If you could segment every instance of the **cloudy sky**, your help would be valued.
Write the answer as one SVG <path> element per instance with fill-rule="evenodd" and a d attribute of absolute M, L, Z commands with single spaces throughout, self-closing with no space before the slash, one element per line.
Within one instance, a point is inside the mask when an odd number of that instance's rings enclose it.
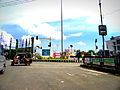
<path fill-rule="evenodd" d="M 51 37 L 52 39 L 52 44 L 53 52 L 59 52 L 61 48 L 60 40 L 61 38 L 61 29 L 60 25 L 61 15 L 61 3 L 60 5 L 61 0 L 10 0 L 0 0 L 0 30 L 3 34 L 4 43 L 8 44 L 9 47 L 9 41 L 11 37 L 14 39 L 19 39 L 19 43 L 22 39 L 27 37 L 28 38 L 32 37 L 39 36 L 39 38 L 47 38 Z M 99 36 L 98 29 L 98 25 L 100 25 L 99 4 L 99 0 L 63 0 L 63 20 L 64 40 L 64 49 L 66 49 L 71 45 L 73 45 L 73 49 L 81 49 L 79 50 L 84 51 L 91 50 L 89 49 L 95 50 L 95 40 L 97 37 L 98 41 L 97 44 L 99 49 L 103 48 L 102 47 L 102 38 L 103 37 Z M 105 41 L 110 39 L 112 35 L 113 36 L 120 36 L 120 23 L 119 19 L 120 13 L 120 0 L 102 0 L 103 23 L 103 24 L 107 25 L 107 31 L 108 35 L 106 36 L 105 37 Z M 43 40 L 35 41 L 36 45 L 42 46 L 44 48 L 48 48 L 47 46 L 49 42 L 49 40 L 45 40 L 41 39 Z M 10 1 L 32 1 L 30 2 L 11 6 L 5 5 L 4 3 L 8 2 L 12 2 Z M 5 6 L 7 7 L 2 7 L 3 3 Z"/>

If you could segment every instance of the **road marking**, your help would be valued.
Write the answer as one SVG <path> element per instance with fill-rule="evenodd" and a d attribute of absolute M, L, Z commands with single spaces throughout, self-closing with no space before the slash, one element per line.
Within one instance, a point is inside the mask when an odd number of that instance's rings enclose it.
<path fill-rule="evenodd" d="M 61 83 L 64 83 L 64 81 L 61 81 Z"/>
<path fill-rule="evenodd" d="M 67 75 L 72 76 L 73 76 L 73 74 L 67 73 L 66 72 Z"/>
<path fill-rule="evenodd" d="M 86 69 L 82 68 L 82 70 L 90 72 L 91 72 L 93 73 L 89 73 L 87 74 L 97 75 L 95 76 L 102 74 L 107 75 L 108 73 L 98 71 Z"/>
<path fill-rule="evenodd" d="M 87 74 L 99 76 L 97 75 L 102 75 L 100 74 L 95 73 L 97 72 L 92 73 L 94 72 L 87 72 Z"/>

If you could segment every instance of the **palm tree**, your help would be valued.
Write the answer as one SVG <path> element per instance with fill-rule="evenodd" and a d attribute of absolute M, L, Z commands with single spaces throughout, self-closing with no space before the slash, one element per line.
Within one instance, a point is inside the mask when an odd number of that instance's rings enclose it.
<path fill-rule="evenodd" d="M 70 45 L 71 49 L 71 55 L 72 53 L 72 49 L 73 45 Z"/>
<path fill-rule="evenodd" d="M 78 57 L 78 63 L 79 61 L 79 60 L 82 56 L 80 50 L 77 50 L 76 55 L 77 59 Z"/>

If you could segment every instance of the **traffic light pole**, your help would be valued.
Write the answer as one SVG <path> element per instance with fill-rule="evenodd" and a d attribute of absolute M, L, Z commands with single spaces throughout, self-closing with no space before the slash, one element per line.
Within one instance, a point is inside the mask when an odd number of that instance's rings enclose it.
<path fill-rule="evenodd" d="M 98 48 L 96 44 L 97 43 L 97 39 L 95 39 L 95 52 L 97 52 L 97 48 Z"/>
<path fill-rule="evenodd" d="M 36 35 L 36 40 L 41 39 L 46 39 L 50 40 L 48 47 L 50 47 L 50 55 L 52 58 L 52 40 L 51 42 L 52 38 L 51 37 L 49 38 L 40 38 L 37 36 Z"/>
<path fill-rule="evenodd" d="M 52 44 L 50 39 L 50 57 L 52 57 Z"/>
<path fill-rule="evenodd" d="M 32 44 L 31 42 L 31 48 L 32 46 L 31 51 L 32 55 L 33 55 L 33 51 L 34 45 L 34 37 L 32 37 L 31 40 Z"/>
<path fill-rule="evenodd" d="M 105 54 L 105 48 L 104 39 L 104 35 L 102 35 L 103 45 L 103 58 Z"/>

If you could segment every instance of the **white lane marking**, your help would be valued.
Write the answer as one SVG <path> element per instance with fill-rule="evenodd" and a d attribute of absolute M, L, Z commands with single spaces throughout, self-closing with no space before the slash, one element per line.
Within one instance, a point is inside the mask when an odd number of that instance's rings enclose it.
<path fill-rule="evenodd" d="M 95 73 L 91 72 L 87 72 L 87 74 L 99 76 L 97 75 L 101 75 L 102 74 L 98 74 L 94 72 Z"/>
<path fill-rule="evenodd" d="M 108 73 L 98 71 L 85 69 L 82 68 L 82 70 L 94 73 L 96 73 L 96 75 L 104 74 L 107 75 Z"/>
<path fill-rule="evenodd" d="M 61 81 L 61 83 L 64 83 L 64 81 Z"/>
<path fill-rule="evenodd" d="M 67 73 L 66 72 L 67 75 L 72 76 L 73 76 L 73 74 Z"/>

